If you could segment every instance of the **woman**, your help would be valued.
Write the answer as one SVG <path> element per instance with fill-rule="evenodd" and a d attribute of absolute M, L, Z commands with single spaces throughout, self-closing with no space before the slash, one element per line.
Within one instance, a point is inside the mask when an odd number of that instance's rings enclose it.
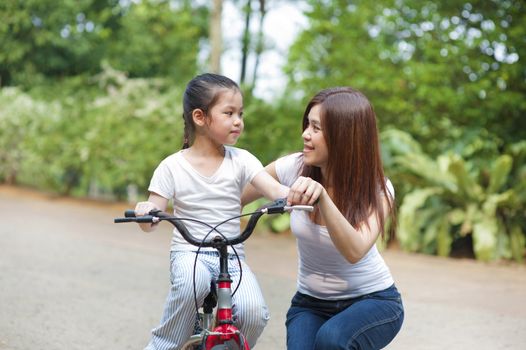
<path fill-rule="evenodd" d="M 286 319 L 288 349 L 381 349 L 391 342 L 401 328 L 404 316 L 402 301 L 391 274 L 375 245 L 377 238 L 384 233 L 385 224 L 389 217 L 394 221 L 394 191 L 389 180 L 384 177 L 380 155 L 376 118 L 371 104 L 363 94 L 349 87 L 339 87 L 322 90 L 314 96 L 308 104 L 303 117 L 303 152 L 285 156 L 267 166 L 266 170 L 282 184 L 291 187 L 288 197 L 289 202 L 295 204 L 316 204 L 314 213 L 295 212 L 291 213 L 291 230 L 296 237 L 299 254 L 298 289 L 292 300 Z M 248 203 L 259 196 L 254 188 L 248 187 L 242 197 L 242 203 Z"/>

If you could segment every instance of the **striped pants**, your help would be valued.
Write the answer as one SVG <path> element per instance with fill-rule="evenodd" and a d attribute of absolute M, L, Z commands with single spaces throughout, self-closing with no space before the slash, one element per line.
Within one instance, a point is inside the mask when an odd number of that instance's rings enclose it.
<path fill-rule="evenodd" d="M 195 252 L 171 252 L 171 287 L 165 303 L 162 319 L 159 326 L 153 329 L 151 339 L 145 350 L 171 350 L 180 349 L 193 333 L 196 314 L 195 308 L 193 284 L 193 273 L 195 257 Z M 269 319 L 269 313 L 255 275 L 241 257 L 242 271 L 242 281 L 233 298 L 233 317 L 235 324 L 245 336 L 251 348 L 253 348 Z M 200 254 L 196 266 L 196 288 L 198 303 L 200 307 L 210 290 L 210 280 L 217 279 L 219 272 L 219 258 L 215 252 Z M 229 272 L 233 281 L 232 287 L 233 291 L 239 283 L 240 269 L 236 256 L 232 256 L 229 260 Z"/>

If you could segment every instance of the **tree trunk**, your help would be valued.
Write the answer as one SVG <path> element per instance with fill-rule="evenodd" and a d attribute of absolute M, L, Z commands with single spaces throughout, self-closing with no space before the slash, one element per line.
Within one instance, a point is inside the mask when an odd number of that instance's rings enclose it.
<path fill-rule="evenodd" d="M 253 77 L 250 91 L 254 91 L 253 90 L 256 84 L 258 67 L 259 65 L 261 55 L 264 50 L 264 35 L 263 26 L 265 17 L 267 10 L 266 12 L 265 0 L 260 0 L 259 2 L 260 8 L 260 12 L 259 25 L 256 44 L 255 51 L 255 61 L 253 73 Z"/>
<path fill-rule="evenodd" d="M 221 65 L 222 43 L 222 28 L 221 24 L 222 10 L 223 0 L 213 0 L 213 4 L 210 23 L 209 32 L 211 51 L 210 56 L 210 72 L 220 74 L 221 72 Z"/>
<path fill-rule="evenodd" d="M 241 68 L 240 79 L 239 83 L 244 84 L 246 79 L 247 61 L 249 53 L 250 41 L 250 20 L 252 12 L 251 0 L 247 0 L 246 4 L 244 8 L 245 16 L 245 25 L 242 38 L 242 47 Z"/>

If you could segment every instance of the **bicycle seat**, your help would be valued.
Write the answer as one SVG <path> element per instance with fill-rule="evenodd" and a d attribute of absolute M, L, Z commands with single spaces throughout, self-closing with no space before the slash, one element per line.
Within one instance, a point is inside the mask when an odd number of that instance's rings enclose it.
<path fill-rule="evenodd" d="M 216 306 L 217 304 L 217 289 L 215 281 L 211 281 L 211 285 L 209 294 L 205 297 L 203 305 L 203 312 L 206 313 L 211 313 Z"/>

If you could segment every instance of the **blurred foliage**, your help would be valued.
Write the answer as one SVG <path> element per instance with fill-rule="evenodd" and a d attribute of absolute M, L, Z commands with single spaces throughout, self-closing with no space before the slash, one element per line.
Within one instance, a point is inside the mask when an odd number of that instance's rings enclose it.
<path fill-rule="evenodd" d="M 263 164 L 267 164 L 285 154 L 291 153 L 302 149 L 303 145 L 303 141 L 301 137 L 302 129 L 302 116 L 305 108 L 299 103 L 290 103 L 290 98 L 283 97 L 270 104 L 247 94 L 244 100 L 245 107 L 244 112 L 245 129 L 242 136 L 238 142 L 237 146 L 251 151 L 256 154 Z"/>
<path fill-rule="evenodd" d="M 526 19 L 525 2 L 517 0 L 465 1 L 396 0 L 372 1 L 359 0 L 353 1 L 334 0 L 330 1 L 308 1 L 308 24 L 291 48 L 286 72 L 289 78 L 289 91 L 296 91 L 305 100 L 322 88 L 338 85 L 350 85 L 364 92 L 373 103 L 382 130 L 394 130 L 383 135 L 383 154 L 386 170 L 397 190 L 397 199 L 400 203 L 398 237 L 404 249 L 449 255 L 453 247 L 466 237 L 471 239 L 473 252 L 477 258 L 485 260 L 508 258 L 523 260 L 525 252 L 525 228 L 524 164 L 523 143 L 526 137 L 524 118 L 526 111 L 526 68 L 522 62 L 526 56 Z"/>
<path fill-rule="evenodd" d="M 168 0 L 144 1 L 96 0 L 66 0 L 58 2 L 53 0 L 3 0 L 0 4 L 0 86 L 19 85 L 28 86 L 47 78 L 60 78 L 82 74 L 95 74 L 99 72 L 102 62 L 108 62 L 117 69 L 126 71 L 130 77 L 170 77 L 176 80 L 189 80 L 196 72 L 198 68 L 197 56 L 199 52 L 201 39 L 206 38 L 208 9 L 189 0 L 173 2 Z"/>
<path fill-rule="evenodd" d="M 310 8 L 307 13 L 309 23 L 290 50 L 287 72 L 291 80 L 291 90 L 304 91 L 307 97 L 325 86 L 350 85 L 363 91 L 373 102 L 382 127 L 390 126 L 401 127 L 422 143 L 425 150 L 435 155 L 443 152 L 452 142 L 461 142 L 467 130 L 485 128 L 501 142 L 496 146 L 503 149 L 504 143 L 526 139 L 526 129 L 516 127 L 524 124 L 523 117 L 526 111 L 526 73 L 524 65 L 519 63 L 526 55 L 526 5 L 520 0 L 441 1 L 419 0 L 350 1 L 336 0 L 332 1 L 308 1 Z"/>
<path fill-rule="evenodd" d="M 486 261 L 504 258 L 520 261 L 524 259 L 526 224 L 524 220 L 526 213 L 526 141 L 509 145 L 504 153 L 494 158 L 487 159 L 484 164 L 467 159 L 453 152 L 444 153 L 434 159 L 423 153 L 419 144 L 407 133 L 393 129 L 382 133 L 383 143 L 389 151 L 391 165 L 397 168 L 397 180 L 409 185 L 400 207 L 398 225 L 398 238 L 403 248 L 410 251 L 421 251 L 446 256 L 450 254 L 454 241 L 470 235 L 473 243 L 472 249 L 477 259 Z"/>
<path fill-rule="evenodd" d="M 0 170 L 0 179 L 39 187 L 70 195 L 87 195 L 91 190 L 111 194 L 119 198 L 126 198 L 126 189 L 130 184 L 146 188 L 155 167 L 161 159 L 170 154 L 181 145 L 182 126 L 181 119 L 182 112 L 180 91 L 159 80 L 149 79 L 129 79 L 121 72 L 106 67 L 103 72 L 91 78 L 61 81 L 59 86 L 48 86 L 49 90 L 43 91 L 39 88 L 27 93 L 17 88 L 5 88 L 0 91 L 0 104 L 5 107 L 0 110 L 0 134 L 2 166 Z M 49 103 L 44 97 L 52 93 L 56 97 Z"/>
<path fill-rule="evenodd" d="M 526 243 L 526 144 L 525 111 L 526 69 L 523 63 L 526 52 L 525 2 L 516 0 L 460 1 L 401 0 L 305 1 L 307 24 L 291 46 L 285 71 L 288 81 L 282 94 L 269 102 L 252 95 L 252 86 L 245 93 L 245 131 L 237 145 L 254 153 L 264 164 L 302 148 L 301 119 L 306 104 L 313 94 L 327 86 L 350 85 L 364 92 L 374 105 L 381 131 L 383 156 L 386 172 L 395 186 L 399 208 L 398 239 L 404 249 L 449 256 L 461 242 L 468 242 L 477 259 L 524 259 Z M 136 188 L 143 196 L 155 167 L 161 159 L 180 148 L 182 141 L 181 98 L 185 83 L 201 70 L 207 51 L 209 5 L 187 0 L 66 0 L 59 3 L 50 0 L 0 1 L 0 180 L 69 195 L 127 199 Z M 289 229 L 286 215 L 266 220 L 269 227 L 278 232 Z"/>

